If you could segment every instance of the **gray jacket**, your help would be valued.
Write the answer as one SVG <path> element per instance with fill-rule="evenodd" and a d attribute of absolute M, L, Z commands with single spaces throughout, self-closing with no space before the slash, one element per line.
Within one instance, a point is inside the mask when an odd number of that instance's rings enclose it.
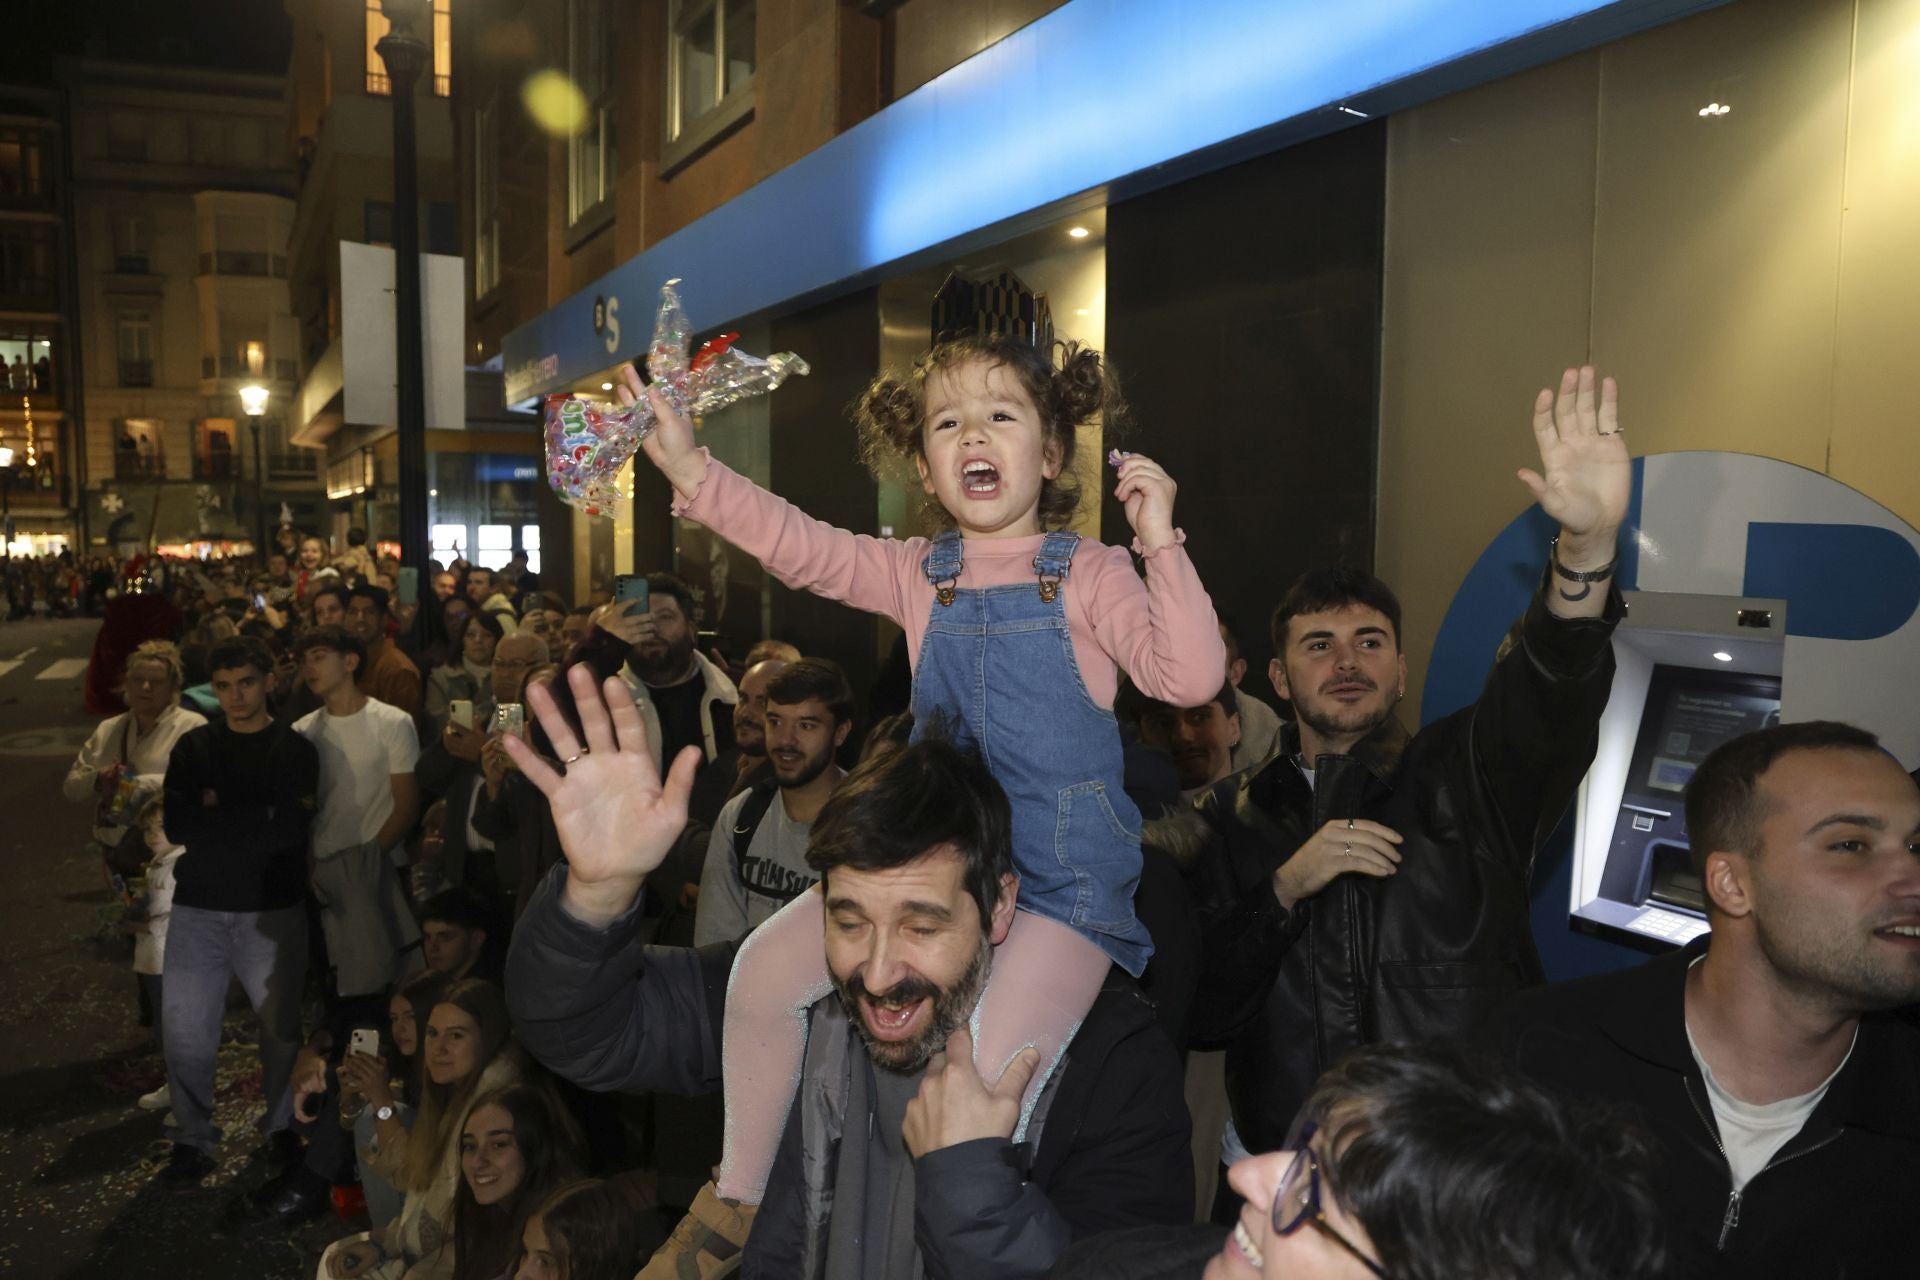
<path fill-rule="evenodd" d="M 382 992 L 413 967 L 405 958 L 417 945 L 420 935 L 393 864 L 374 840 L 317 859 L 312 872 L 312 892 L 320 907 L 328 954 L 334 964 L 339 995 L 344 997 Z"/>

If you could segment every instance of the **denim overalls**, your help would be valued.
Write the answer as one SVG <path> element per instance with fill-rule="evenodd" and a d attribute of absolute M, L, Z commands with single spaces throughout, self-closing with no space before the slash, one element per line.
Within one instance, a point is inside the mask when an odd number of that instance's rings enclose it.
<path fill-rule="evenodd" d="M 1123 791 L 1122 744 L 1112 712 L 1096 705 L 1081 675 L 1060 589 L 1080 540 L 1075 533 L 1049 532 L 1035 561 L 1036 583 L 956 589 L 963 565 L 962 538 L 951 529 L 936 538 L 922 568 L 937 591 L 912 683 L 916 741 L 939 723 L 957 745 L 977 750 L 1010 799 L 1014 866 L 1021 878 L 1018 906 L 1076 929 L 1137 978 L 1153 951 L 1151 939 L 1134 915 L 1133 897 L 1140 873 L 1139 813 Z"/>

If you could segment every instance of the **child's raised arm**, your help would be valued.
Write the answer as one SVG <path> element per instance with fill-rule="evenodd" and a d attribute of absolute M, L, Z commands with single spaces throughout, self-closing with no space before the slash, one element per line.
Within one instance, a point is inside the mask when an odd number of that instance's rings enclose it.
<path fill-rule="evenodd" d="M 698 522 L 755 559 L 786 585 L 888 617 L 904 626 L 908 615 L 926 606 L 908 604 L 908 585 L 916 580 L 925 544 L 855 534 L 809 517 L 789 503 L 725 467 L 696 445 L 691 424 L 655 388 L 641 386 L 637 372 L 630 366 L 623 368 L 622 402 L 630 403 L 642 393 L 650 398 L 658 426 L 641 442 L 645 453 L 676 490 L 675 513 Z"/>

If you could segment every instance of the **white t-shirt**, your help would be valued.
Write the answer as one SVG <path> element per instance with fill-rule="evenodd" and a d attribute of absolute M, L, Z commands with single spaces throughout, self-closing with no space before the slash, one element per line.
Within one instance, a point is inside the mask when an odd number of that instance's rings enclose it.
<path fill-rule="evenodd" d="M 315 853 L 321 857 L 372 841 L 393 811 L 390 775 L 413 773 L 420 750 L 413 722 L 406 712 L 370 697 L 360 711 L 348 716 L 332 716 L 324 707 L 296 721 L 293 728 L 315 744 L 320 764 L 318 815 L 311 834 Z"/>
<path fill-rule="evenodd" d="M 1718 1082 L 1687 1025 L 1686 1032 L 1690 1051 L 1702 1071 L 1720 1140 L 1730 1167 L 1733 1191 L 1739 1191 L 1770 1162 L 1774 1155 L 1801 1130 L 1852 1053 L 1852 1044 L 1835 1071 L 1808 1093 L 1766 1104 L 1751 1104 L 1730 1093 Z"/>

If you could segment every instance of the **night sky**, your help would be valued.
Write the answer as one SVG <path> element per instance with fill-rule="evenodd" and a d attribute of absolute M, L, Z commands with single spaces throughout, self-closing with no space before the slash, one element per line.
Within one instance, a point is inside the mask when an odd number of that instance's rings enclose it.
<path fill-rule="evenodd" d="M 45 83 L 52 79 L 54 58 L 65 56 L 93 56 L 276 74 L 285 72 L 292 27 L 280 0 L 16 0 L 6 19 L 6 38 L 0 41 L 0 79 L 8 83 Z"/>

